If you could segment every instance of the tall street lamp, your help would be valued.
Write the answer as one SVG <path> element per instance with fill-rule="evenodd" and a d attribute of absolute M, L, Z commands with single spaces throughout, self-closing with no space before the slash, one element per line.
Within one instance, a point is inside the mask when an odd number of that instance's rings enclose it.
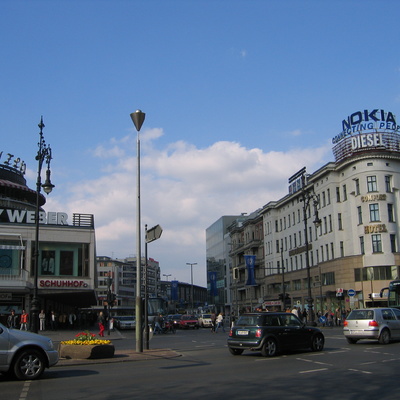
<path fill-rule="evenodd" d="M 143 352 L 143 333 L 141 325 L 142 317 L 142 308 L 141 285 L 141 219 L 140 186 L 140 140 L 139 133 L 145 118 L 145 114 L 140 110 L 136 110 L 135 112 L 130 114 L 132 120 L 137 131 L 137 187 L 136 210 L 136 299 L 135 306 L 136 328 L 136 352 Z"/>
<path fill-rule="evenodd" d="M 186 265 L 190 265 L 191 267 L 191 304 L 192 314 L 193 312 L 194 307 L 193 290 L 193 265 L 197 265 L 197 263 L 186 263 Z"/>
<path fill-rule="evenodd" d="M 172 276 L 170 275 L 172 274 L 163 274 L 163 276 L 165 276 L 167 280 L 168 283 L 168 277 Z"/>
<path fill-rule="evenodd" d="M 318 197 L 315 194 L 311 189 L 306 190 L 306 174 L 304 169 L 301 179 L 302 179 L 302 194 L 303 210 L 304 228 L 304 232 L 306 255 L 306 264 L 307 276 L 308 296 L 307 300 L 308 310 L 308 319 L 313 326 L 315 323 L 315 316 L 313 308 L 313 301 L 311 289 L 311 276 L 310 272 L 309 251 L 308 231 L 308 227 L 307 214 L 310 207 L 311 201 L 314 208 L 314 213 L 315 217 L 313 223 L 317 226 L 321 225 L 321 221 L 318 216 L 318 212 L 317 207 L 319 203 Z"/>
<path fill-rule="evenodd" d="M 38 146 L 39 148 L 35 159 L 38 161 L 38 168 L 36 190 L 36 201 L 35 224 L 35 241 L 34 264 L 33 276 L 34 278 L 34 286 L 33 295 L 30 308 L 31 316 L 31 331 L 38 334 L 38 317 L 40 308 L 40 301 L 38 297 L 38 273 L 39 251 L 39 224 L 40 202 L 40 193 L 42 187 L 46 195 L 50 193 L 54 187 L 50 180 L 51 171 L 50 170 L 50 164 L 52 157 L 50 145 L 46 145 L 43 134 L 43 129 L 45 126 L 43 122 L 43 116 L 38 126 L 40 129 L 39 135 L 40 135 Z M 45 183 L 41 185 L 41 171 L 44 162 L 47 164 L 46 177 Z"/>

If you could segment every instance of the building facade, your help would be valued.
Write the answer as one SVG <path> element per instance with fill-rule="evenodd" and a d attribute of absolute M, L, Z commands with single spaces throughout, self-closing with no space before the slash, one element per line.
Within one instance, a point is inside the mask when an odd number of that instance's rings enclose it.
<path fill-rule="evenodd" d="M 305 167 L 289 179 L 287 195 L 278 200 L 269 202 L 240 225 L 233 226 L 230 230 L 230 240 L 234 245 L 231 252 L 232 262 L 230 290 L 237 294 L 237 302 L 242 310 L 254 308 L 254 304 L 268 309 L 283 308 L 296 306 L 311 313 L 340 309 L 347 310 L 355 307 L 385 305 L 385 298 L 380 298 L 379 291 L 391 281 L 399 277 L 400 179 L 400 129 L 392 113 L 377 109 L 355 112 L 343 120 L 341 133 L 332 139 L 335 162 L 328 163 L 315 172 L 308 174 Z M 244 255 L 256 255 L 254 271 L 250 271 L 244 260 Z M 262 251 L 255 241 L 262 230 Z M 262 219 L 262 228 L 255 229 Z M 249 281 L 249 275 L 255 278 Z M 284 295 L 288 298 L 284 304 Z"/>
<path fill-rule="evenodd" d="M 71 218 L 64 212 L 45 212 L 42 208 L 46 201 L 43 195 L 37 196 L 37 192 L 27 187 L 24 175 L 24 164 L 17 158 L 9 154 L 0 165 L 0 317 L 3 322 L 13 308 L 18 315 L 25 309 L 29 314 L 36 279 L 40 307 L 49 315 L 51 310 L 60 315 L 66 315 L 80 308 L 89 307 L 96 303 L 95 291 L 97 276 L 95 272 L 95 240 L 94 217 L 90 214 L 73 214 Z M 39 243 L 36 243 L 36 201 L 39 201 Z M 38 262 L 36 277 L 34 272 L 36 248 L 38 245 Z"/>

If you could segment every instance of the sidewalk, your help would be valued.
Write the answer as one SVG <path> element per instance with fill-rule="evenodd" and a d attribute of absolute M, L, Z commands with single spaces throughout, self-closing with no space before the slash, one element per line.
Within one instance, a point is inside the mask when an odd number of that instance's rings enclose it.
<path fill-rule="evenodd" d="M 135 351 L 135 341 L 132 341 L 132 349 L 120 350 L 115 350 L 114 358 L 94 359 L 68 359 L 60 358 L 60 359 L 56 366 L 64 366 L 87 365 L 105 363 L 110 363 L 147 360 L 176 358 L 182 355 L 170 349 L 155 349 L 143 350 L 143 352 L 139 353 Z M 76 334 L 80 332 L 79 330 L 58 330 L 56 331 L 44 331 L 39 333 L 50 338 L 53 342 L 57 349 L 61 341 L 72 340 L 74 339 Z M 117 330 L 110 332 L 110 336 L 106 330 L 104 339 L 114 342 L 118 340 L 124 340 L 123 334 Z"/>

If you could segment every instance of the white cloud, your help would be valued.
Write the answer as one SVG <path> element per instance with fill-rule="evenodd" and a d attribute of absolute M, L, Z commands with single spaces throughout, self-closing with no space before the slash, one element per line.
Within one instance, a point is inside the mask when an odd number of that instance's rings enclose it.
<path fill-rule="evenodd" d="M 217 142 L 206 148 L 200 149 L 182 141 L 170 144 L 166 149 L 156 150 L 150 140 L 162 136 L 162 129 L 143 132 L 148 141 L 141 156 L 141 193 L 142 225 L 147 224 L 149 228 L 157 224 L 163 227 L 162 237 L 149 245 L 149 256 L 160 262 L 161 273 L 172 274 L 172 278 L 188 282 L 190 277 L 185 262 L 198 262 L 193 272 L 195 284 L 206 285 L 205 229 L 223 215 L 232 215 L 254 211 L 270 201 L 278 199 L 286 194 L 288 177 L 304 166 L 311 172 L 322 165 L 330 150 L 329 146 L 310 149 L 293 149 L 287 152 L 266 152 L 257 148 L 248 149 L 235 142 Z M 133 141 L 111 139 L 109 145 L 98 146 L 92 155 L 101 157 L 98 161 L 103 175 L 99 178 L 58 186 L 59 191 L 49 198 L 45 209 L 65 211 L 70 215 L 74 213 L 94 213 L 98 254 L 121 258 L 135 254 L 136 163 L 136 154 Z M 68 191 L 61 188 L 68 186 Z"/>

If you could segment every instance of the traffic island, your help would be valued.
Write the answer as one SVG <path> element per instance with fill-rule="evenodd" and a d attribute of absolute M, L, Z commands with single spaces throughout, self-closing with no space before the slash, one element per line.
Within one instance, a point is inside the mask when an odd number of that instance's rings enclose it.
<path fill-rule="evenodd" d="M 92 345 L 82 345 L 64 344 L 60 344 L 59 351 L 60 358 L 69 359 L 97 359 L 110 358 L 114 357 L 115 350 L 114 345 L 110 344 Z"/>

